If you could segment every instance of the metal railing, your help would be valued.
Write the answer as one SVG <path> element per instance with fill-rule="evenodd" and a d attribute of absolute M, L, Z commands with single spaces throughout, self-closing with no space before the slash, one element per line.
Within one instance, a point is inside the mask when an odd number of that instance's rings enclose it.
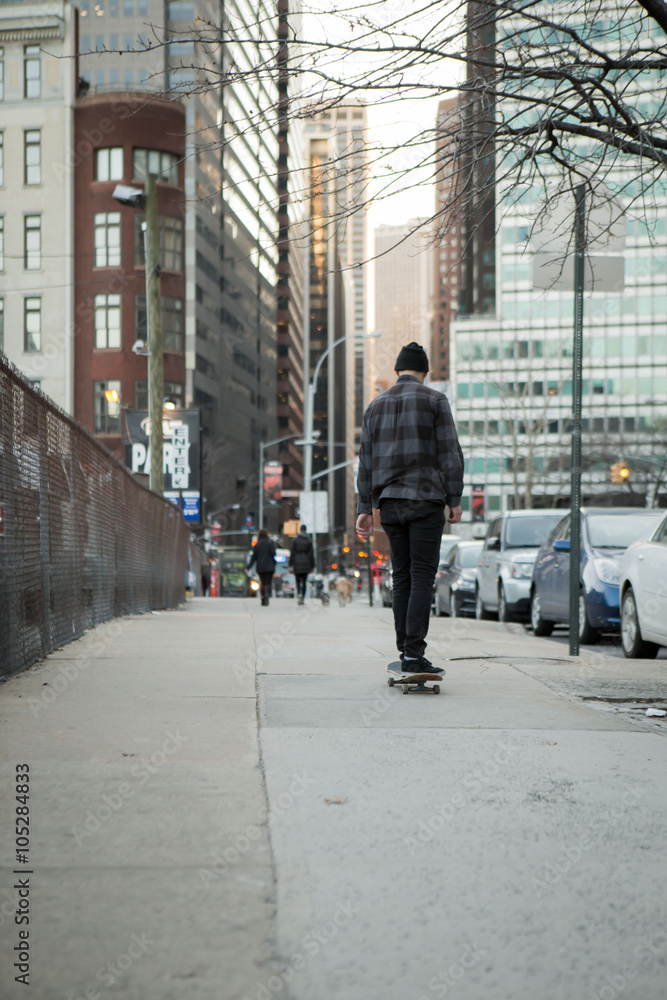
<path fill-rule="evenodd" d="M 127 469 L 89 433 L 28 382 L 0 352 L 0 675 L 14 674 L 82 634 L 87 628 L 116 616 L 177 605 L 184 600 L 189 532 L 179 509 L 135 481 Z"/>

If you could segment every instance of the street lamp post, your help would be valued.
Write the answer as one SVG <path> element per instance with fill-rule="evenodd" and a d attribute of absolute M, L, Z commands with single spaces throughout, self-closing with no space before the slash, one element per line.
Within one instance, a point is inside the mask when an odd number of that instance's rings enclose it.
<path fill-rule="evenodd" d="M 323 363 L 331 352 L 338 346 L 347 340 L 377 339 L 381 334 L 376 331 L 371 333 L 351 336 L 343 336 L 332 343 L 321 355 L 315 367 L 311 381 L 308 385 L 306 396 L 306 408 L 304 424 L 304 437 L 302 441 L 304 448 L 304 492 L 310 493 L 312 485 L 312 450 L 315 443 L 313 423 L 314 423 L 314 405 L 318 376 Z"/>
<path fill-rule="evenodd" d="M 144 243 L 146 295 L 146 316 L 148 351 L 148 376 L 147 380 L 151 458 L 149 482 L 150 489 L 162 494 L 164 490 L 163 455 L 163 398 L 164 394 L 162 325 L 160 295 L 160 278 L 159 225 L 155 174 L 147 174 L 144 190 L 120 184 L 114 189 L 113 198 L 121 204 L 136 209 L 145 210 L 146 219 L 142 226 Z"/>
<path fill-rule="evenodd" d="M 260 441 L 259 450 L 259 504 L 258 527 L 260 530 L 263 526 L 264 506 L 264 450 L 274 445 L 299 437 L 298 433 L 283 437 L 267 442 Z"/>

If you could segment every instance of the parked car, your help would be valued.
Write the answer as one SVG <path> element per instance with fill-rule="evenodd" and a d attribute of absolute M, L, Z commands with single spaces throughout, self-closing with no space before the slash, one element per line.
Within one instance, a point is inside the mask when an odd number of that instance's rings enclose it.
<path fill-rule="evenodd" d="M 448 555 L 453 547 L 461 540 L 458 535 L 448 534 L 443 534 L 441 538 L 439 557 L 439 565 L 442 565 L 446 560 Z M 436 586 L 434 582 L 431 610 L 433 614 L 436 614 L 435 601 Z"/>
<path fill-rule="evenodd" d="M 510 511 L 496 517 L 490 522 L 479 562 L 475 594 L 477 619 L 486 619 L 496 612 L 499 620 L 503 622 L 528 618 L 530 609 L 530 593 L 532 572 L 538 550 L 551 531 L 563 516 L 562 510 L 526 510 Z"/>
<path fill-rule="evenodd" d="M 667 515 L 662 520 L 646 540 L 639 540 L 628 547 L 621 561 L 620 578 L 621 643 L 625 657 L 632 658 L 655 658 L 660 646 L 667 646 Z"/>
<path fill-rule="evenodd" d="M 484 543 L 480 541 L 469 541 L 459 540 L 451 549 L 444 562 L 440 564 L 436 577 L 435 590 L 435 615 L 449 614 L 453 619 L 464 614 L 475 614 L 475 586 L 478 562 Z"/>
<path fill-rule="evenodd" d="M 380 586 L 381 590 L 383 607 L 392 607 L 393 589 L 393 578 L 391 564 L 386 564 L 382 566 Z"/>
<path fill-rule="evenodd" d="M 579 642 L 590 644 L 598 641 L 601 631 L 618 631 L 620 624 L 619 593 L 621 559 L 627 547 L 656 527 L 665 512 L 633 508 L 602 508 L 586 507 L 581 510 L 581 545 L 579 623 Z M 531 624 L 536 635 L 545 636 L 551 633 L 555 624 L 569 622 L 570 533 L 571 519 L 569 512 L 556 526 L 540 550 L 535 563 L 531 593 Z"/>

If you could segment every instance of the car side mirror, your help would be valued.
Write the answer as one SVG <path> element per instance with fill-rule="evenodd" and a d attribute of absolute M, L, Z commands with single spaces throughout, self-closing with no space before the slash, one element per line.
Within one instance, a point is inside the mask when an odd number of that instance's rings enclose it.
<path fill-rule="evenodd" d="M 553 542 L 553 547 L 554 551 L 559 552 L 570 552 L 570 539 L 560 539 Z"/>
<path fill-rule="evenodd" d="M 487 550 L 500 550 L 500 538 L 494 538 L 488 541 L 487 547 L 486 545 Z"/>

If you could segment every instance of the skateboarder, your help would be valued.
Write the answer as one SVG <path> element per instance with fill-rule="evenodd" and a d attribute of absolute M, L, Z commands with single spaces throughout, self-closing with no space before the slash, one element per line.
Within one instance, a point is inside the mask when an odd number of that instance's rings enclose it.
<path fill-rule="evenodd" d="M 299 533 L 292 544 L 289 566 L 295 574 L 298 602 L 301 606 L 304 602 L 308 575 L 313 571 L 315 564 L 312 540 L 307 533 L 307 525 L 301 524 Z"/>
<path fill-rule="evenodd" d="M 268 606 L 271 593 L 272 581 L 275 570 L 275 558 L 276 552 L 275 545 L 266 529 L 262 528 L 259 532 L 257 541 L 254 547 L 248 565 L 249 569 L 255 562 L 260 581 L 261 606 Z"/>
<path fill-rule="evenodd" d="M 449 507 L 448 523 L 460 522 L 463 481 L 463 458 L 448 400 L 443 394 L 423 384 L 429 369 L 427 354 L 418 343 L 412 342 L 401 349 L 395 364 L 397 382 L 372 401 L 364 414 L 358 472 L 358 508 L 357 533 L 365 539 L 373 529 L 372 509 L 379 507 L 381 524 L 389 539 L 393 574 L 393 609 L 397 645 L 405 673 L 438 671 L 425 656 L 434 581 L 437 570 L 442 532 L 445 521 L 445 504 Z"/>

